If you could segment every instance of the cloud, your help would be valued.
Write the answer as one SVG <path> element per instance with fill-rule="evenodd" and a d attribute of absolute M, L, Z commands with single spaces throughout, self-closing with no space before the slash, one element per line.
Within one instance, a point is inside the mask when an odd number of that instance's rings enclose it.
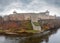
<path fill-rule="evenodd" d="M 47 1 L 47 3 L 56 7 L 60 7 L 60 0 L 55 0 L 49 1 L 51 0 L 45 0 L 46 3 Z"/>
<path fill-rule="evenodd" d="M 54 15 L 57 14 L 55 15 L 60 16 L 59 14 L 60 14 L 59 8 L 60 10 L 60 8 L 54 5 L 53 5 L 47 1 L 41 0 L 36 0 L 32 1 L 28 6 L 27 4 L 27 9 L 25 10 L 30 11 L 39 12 L 43 12 L 47 10 L 51 11 L 50 12 L 50 15 Z"/>
<path fill-rule="evenodd" d="M 10 1 L 6 0 L 0 0 L 0 16 L 1 14 L 4 15 L 9 15 L 7 14 L 12 13 L 12 11 L 16 10 L 18 12 L 43 12 L 47 10 L 51 11 L 50 12 L 50 16 L 51 15 L 57 14 L 55 15 L 60 16 L 59 13 L 60 15 L 60 10 L 59 12 L 60 8 L 60 4 L 59 6 L 60 2 L 60 0 L 51 0 L 53 1 L 49 0 L 8 0 Z"/>
<path fill-rule="evenodd" d="M 24 5 L 27 4 L 28 4 L 32 2 L 32 0 L 20 0 L 20 3 L 21 1 Z"/>

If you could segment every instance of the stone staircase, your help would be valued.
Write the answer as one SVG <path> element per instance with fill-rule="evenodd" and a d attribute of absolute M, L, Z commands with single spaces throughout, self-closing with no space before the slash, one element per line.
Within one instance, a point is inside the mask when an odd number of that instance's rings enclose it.
<path fill-rule="evenodd" d="M 35 30 L 41 31 L 41 26 L 40 25 L 36 26 L 32 20 L 31 23 L 34 31 Z"/>

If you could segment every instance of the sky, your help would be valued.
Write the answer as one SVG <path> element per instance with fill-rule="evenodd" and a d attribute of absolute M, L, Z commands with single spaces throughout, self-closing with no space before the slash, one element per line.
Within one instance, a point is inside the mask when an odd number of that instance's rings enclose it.
<path fill-rule="evenodd" d="M 31 12 L 36 13 L 45 12 L 47 9 L 50 13 L 50 15 L 55 15 L 60 16 L 60 0 L 0 0 L 0 14 L 1 16 L 8 15 L 14 11 L 14 10 L 18 12 L 19 13 L 26 13 L 24 12 L 31 13 Z"/>

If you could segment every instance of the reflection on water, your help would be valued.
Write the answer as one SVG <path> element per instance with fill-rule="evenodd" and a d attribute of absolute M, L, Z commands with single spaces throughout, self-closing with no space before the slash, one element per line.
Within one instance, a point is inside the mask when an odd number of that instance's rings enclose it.
<path fill-rule="evenodd" d="M 29 38 L 25 37 L 17 37 L 11 36 L 13 37 L 9 36 L 0 36 L 0 43 L 60 43 L 60 29 L 55 29 L 51 31 L 47 34 L 39 37 L 27 37 Z"/>

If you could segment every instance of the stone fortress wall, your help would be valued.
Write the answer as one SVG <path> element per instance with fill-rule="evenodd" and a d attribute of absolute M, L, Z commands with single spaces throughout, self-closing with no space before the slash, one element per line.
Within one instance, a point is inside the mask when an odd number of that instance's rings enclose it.
<path fill-rule="evenodd" d="M 57 16 L 53 16 L 49 15 L 49 11 L 42 12 L 38 13 L 18 13 L 14 11 L 13 14 L 7 15 L 9 16 L 4 16 L 4 19 L 5 21 L 10 20 L 33 20 L 31 21 L 36 22 L 40 19 L 55 19 L 56 17 Z"/>

